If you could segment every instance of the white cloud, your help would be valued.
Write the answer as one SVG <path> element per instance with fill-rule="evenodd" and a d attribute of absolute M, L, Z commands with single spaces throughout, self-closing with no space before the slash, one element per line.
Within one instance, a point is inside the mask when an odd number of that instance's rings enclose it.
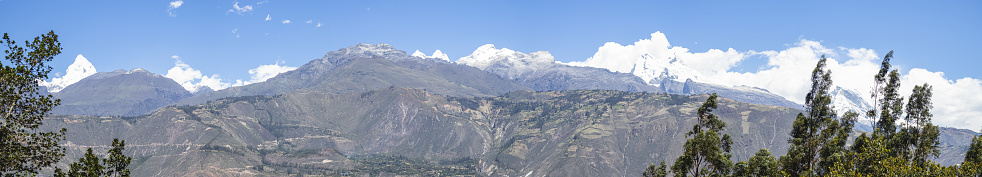
<path fill-rule="evenodd" d="M 171 57 L 176 60 L 174 67 L 167 71 L 165 77 L 170 78 L 192 93 L 196 92 L 205 87 L 208 87 L 214 90 L 220 90 L 236 86 L 241 86 L 265 81 L 281 73 L 287 72 L 296 69 L 297 67 L 286 66 L 284 61 L 278 61 L 270 65 L 261 65 L 256 68 L 248 70 L 251 80 L 245 81 L 238 79 L 234 83 L 224 82 L 220 75 L 216 74 L 209 76 L 205 75 L 199 70 L 193 68 L 189 65 L 180 60 L 179 56 L 175 55 Z"/>
<path fill-rule="evenodd" d="M 320 27 L 322 26 L 322 23 L 318 22 L 315 27 L 319 28 Z"/>
<path fill-rule="evenodd" d="M 173 12 L 173 10 L 178 8 L 182 6 L 183 5 L 183 1 L 181 0 L 176 0 L 178 1 L 174 1 L 170 2 L 167 9 L 168 15 L 173 17 L 177 15 Z"/>
<path fill-rule="evenodd" d="M 725 51 L 714 49 L 701 53 L 690 53 L 689 49 L 676 46 L 671 46 L 664 34 L 660 32 L 651 33 L 651 38 L 640 40 L 631 45 L 624 46 L 613 42 L 609 42 L 600 47 L 595 55 L 582 62 L 570 62 L 569 65 L 604 68 L 614 72 L 631 73 L 637 75 L 646 81 L 660 77 L 663 72 L 667 70 L 680 77 L 676 80 L 682 81 L 689 79 L 706 82 L 713 82 L 711 77 L 709 78 L 700 75 L 712 74 L 724 71 L 734 66 L 748 56 L 749 52 L 738 52 L 731 48 Z"/>
<path fill-rule="evenodd" d="M 293 67 L 282 65 L 286 63 L 283 61 L 277 61 L 276 63 L 269 65 L 261 65 L 257 68 L 251 69 L 248 72 L 251 76 L 249 81 L 245 81 L 237 80 L 235 86 L 244 85 L 255 83 L 262 82 L 274 77 L 279 74 L 297 69 L 297 67 Z"/>
<path fill-rule="evenodd" d="M 271 15 L 270 17 L 269 13 L 265 19 L 265 21 L 270 21 L 271 19 Z"/>
<path fill-rule="evenodd" d="M 695 72 L 692 76 L 700 76 L 699 81 L 716 84 L 733 86 L 740 85 L 759 87 L 798 103 L 803 103 L 805 95 L 810 88 L 810 74 L 821 55 L 825 54 L 829 59 L 826 64 L 831 71 L 834 85 L 850 90 L 856 91 L 862 96 L 868 96 L 871 90 L 874 75 L 878 71 L 882 56 L 870 49 L 863 48 L 825 47 L 820 42 L 803 39 L 783 50 L 758 52 L 752 51 L 741 52 L 730 49 L 725 51 L 714 49 L 701 53 L 691 53 L 688 49 L 670 45 L 662 33 L 655 32 L 650 39 L 642 39 L 632 45 L 625 46 L 610 42 L 599 48 L 597 53 L 585 61 L 568 63 L 574 65 L 604 68 L 617 72 L 632 72 L 642 78 L 653 77 L 641 71 L 646 69 L 645 63 L 658 63 L 650 61 L 662 61 L 676 58 L 680 60 L 683 67 Z M 914 85 L 928 83 L 934 87 L 934 122 L 938 125 L 976 130 L 982 125 L 982 121 L 975 120 L 982 116 L 982 95 L 973 93 L 982 92 L 982 80 L 967 77 L 955 80 L 946 79 L 942 72 L 933 72 L 918 68 L 913 68 L 902 78 L 901 95 L 909 95 Z M 764 57 L 768 62 L 757 71 L 743 72 L 729 71 L 749 57 Z M 899 54 L 895 60 L 904 58 Z"/>
<path fill-rule="evenodd" d="M 203 75 L 201 71 L 193 68 L 189 65 L 180 60 L 179 56 L 175 55 L 170 57 L 176 60 L 174 67 L 168 70 L 165 77 L 170 78 L 192 93 L 196 92 L 205 87 L 208 87 L 214 90 L 221 90 L 230 87 L 232 84 L 223 82 L 218 74 L 214 74 L 210 76 Z"/>
<path fill-rule="evenodd" d="M 289 20 L 284 20 L 283 19 L 282 24 L 288 24 L 292 22 Z"/>
<path fill-rule="evenodd" d="M 74 62 L 66 69 L 66 73 L 64 76 L 56 78 L 52 78 L 50 82 L 42 81 L 39 85 L 47 87 L 49 92 L 57 92 L 72 84 L 73 84 L 87 77 L 97 73 L 95 68 L 86 58 L 79 54 L 76 58 Z"/>
<path fill-rule="evenodd" d="M 309 20 L 304 23 L 308 24 L 311 24 L 312 22 L 312 20 Z"/>
<path fill-rule="evenodd" d="M 236 1 L 233 5 L 233 9 L 229 9 L 227 13 L 235 13 L 240 14 L 240 15 L 244 13 L 250 12 L 254 9 L 253 8 L 251 5 L 239 6 L 239 2 Z"/>
<path fill-rule="evenodd" d="M 941 125 L 969 129 L 977 132 L 982 125 L 982 123 L 977 119 L 982 118 L 982 104 L 978 101 L 982 99 L 982 88 L 982 80 L 966 77 L 955 80 L 950 80 L 944 76 L 944 72 L 933 72 L 919 68 L 912 69 L 903 77 L 900 91 L 902 95 L 910 95 L 914 86 L 926 83 L 933 87 L 933 96 L 932 100 L 934 107 L 931 112 L 934 114 L 933 123 Z"/>

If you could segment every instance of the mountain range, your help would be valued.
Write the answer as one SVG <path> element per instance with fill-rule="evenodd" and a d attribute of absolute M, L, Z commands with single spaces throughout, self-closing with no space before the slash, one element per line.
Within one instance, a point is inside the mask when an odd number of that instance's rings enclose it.
<path fill-rule="evenodd" d="M 113 137 L 127 139 L 127 154 L 134 156 L 134 176 L 213 176 L 319 174 L 330 175 L 353 174 L 443 174 L 503 176 L 575 176 L 636 175 L 648 164 L 663 160 L 670 162 L 681 153 L 685 128 L 694 124 L 694 110 L 706 97 L 701 94 L 716 93 L 724 98 L 717 113 L 728 124 L 727 133 L 734 135 L 734 160 L 744 160 L 763 147 L 778 155 L 784 154 L 790 123 L 803 106 L 759 88 L 743 86 L 726 86 L 698 82 L 698 72 L 688 70 L 678 60 L 642 62 L 633 73 L 613 72 L 605 69 L 557 63 L 549 52 L 541 51 L 527 54 L 491 45 L 481 46 L 472 54 L 451 63 L 440 51 L 428 56 L 418 51 L 411 55 L 386 44 L 358 44 L 328 53 L 303 65 L 262 82 L 219 90 L 190 93 L 171 79 L 139 69 L 96 73 L 63 87 L 44 86 L 63 103 L 44 124 L 46 129 L 69 128 L 69 139 L 63 144 L 71 150 L 66 159 L 77 158 L 86 147 L 107 148 L 104 143 Z M 942 156 L 937 161 L 947 164 L 957 163 L 974 131 L 944 128 Z M 871 106 L 855 91 L 837 88 L 833 90 L 837 109 L 864 111 Z"/>

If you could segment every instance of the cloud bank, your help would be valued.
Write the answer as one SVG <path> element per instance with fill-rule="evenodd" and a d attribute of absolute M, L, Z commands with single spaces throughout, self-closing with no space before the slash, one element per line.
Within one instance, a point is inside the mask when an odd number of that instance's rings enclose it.
<path fill-rule="evenodd" d="M 180 60 L 179 56 L 175 55 L 171 57 L 176 60 L 174 67 L 168 70 L 165 77 L 170 78 L 192 93 L 197 92 L 206 87 L 216 90 L 221 90 L 232 85 L 228 83 L 222 82 L 220 76 L 216 74 L 209 76 L 203 75 L 201 71 L 193 68 L 189 65 Z"/>
<path fill-rule="evenodd" d="M 802 39 L 785 49 L 778 51 L 737 51 L 731 48 L 726 50 L 713 49 L 703 52 L 693 52 L 683 47 L 670 45 L 664 34 L 657 32 L 652 34 L 650 39 L 642 39 L 630 45 L 625 45 L 609 42 L 600 47 L 594 56 L 584 61 L 568 63 L 572 65 L 605 68 L 614 72 L 631 73 L 648 80 L 657 78 L 660 71 L 685 72 L 672 70 L 688 70 L 694 73 L 680 73 L 681 80 L 690 79 L 702 82 L 731 86 L 742 85 L 759 87 L 798 103 L 803 103 L 805 95 L 810 88 L 809 76 L 822 54 L 829 58 L 827 65 L 832 72 L 832 78 L 834 85 L 856 92 L 868 98 L 873 82 L 873 77 L 878 70 L 882 55 L 870 49 L 862 48 L 828 47 L 817 41 Z M 982 121 L 977 121 L 982 115 L 982 93 L 982 80 L 974 78 L 948 79 L 943 73 L 919 68 L 912 68 L 908 70 L 902 70 L 902 95 L 909 95 L 913 86 L 928 83 L 934 87 L 934 110 L 934 123 L 945 126 L 970 129 L 975 130 L 982 126 Z M 757 71 L 745 72 L 733 71 L 734 67 L 750 57 L 761 57 L 767 59 L 767 63 Z M 893 60 L 906 60 L 900 52 Z"/>
<path fill-rule="evenodd" d="M 297 67 L 293 67 L 282 65 L 286 63 L 283 61 L 277 61 L 276 63 L 269 65 L 261 65 L 257 68 L 251 69 L 248 72 L 251 76 L 249 81 L 237 80 L 235 85 L 246 85 L 265 81 L 276 76 L 276 75 L 297 69 Z"/>
<path fill-rule="evenodd" d="M 166 77 L 174 80 L 187 90 L 193 93 L 197 92 L 206 87 L 216 90 L 220 90 L 231 87 L 251 84 L 265 81 L 281 73 L 296 69 L 296 67 L 284 66 L 285 62 L 279 61 L 270 65 L 261 65 L 256 68 L 248 70 L 251 79 L 247 81 L 237 80 L 234 83 L 223 81 L 219 74 L 214 74 L 210 76 L 205 75 L 199 70 L 193 68 L 189 65 L 180 60 L 179 56 L 175 55 L 170 58 L 176 59 L 175 66 L 167 71 Z"/>

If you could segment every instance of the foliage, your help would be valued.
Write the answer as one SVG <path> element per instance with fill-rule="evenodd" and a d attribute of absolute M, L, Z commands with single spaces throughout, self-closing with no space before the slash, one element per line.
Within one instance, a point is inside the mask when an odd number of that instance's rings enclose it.
<path fill-rule="evenodd" d="M 657 166 L 654 164 L 650 164 L 647 168 L 643 173 L 642 176 L 645 177 L 663 177 L 667 176 L 667 174 L 666 165 L 664 161 L 665 160 L 661 161 L 659 165 Z"/>
<path fill-rule="evenodd" d="M 732 164 L 729 153 L 731 148 L 732 141 L 729 134 L 718 135 L 726 126 L 727 124 L 711 113 L 713 109 L 717 109 L 717 94 L 713 93 L 698 110 L 698 122 L 687 135 L 691 137 L 684 145 L 684 150 L 683 155 L 677 158 L 672 168 L 672 172 L 679 176 L 685 176 L 690 174 L 693 176 L 724 176 L 730 173 L 730 168 Z"/>
<path fill-rule="evenodd" d="M 405 157 L 397 156 L 372 155 L 356 158 L 355 161 L 361 163 L 352 172 L 356 174 L 370 174 L 377 176 L 383 172 L 388 173 L 394 173 L 400 175 L 442 176 L 469 175 L 478 175 L 477 170 L 477 159 L 458 160 L 459 163 L 443 165 L 411 160 Z"/>
<path fill-rule="evenodd" d="M 962 176 L 982 176 L 982 135 L 978 135 L 973 137 L 972 141 L 968 150 L 965 157 L 964 161 L 960 167 L 960 171 Z"/>
<path fill-rule="evenodd" d="M 900 130 L 893 138 L 895 154 L 898 156 L 910 159 L 912 163 L 923 164 L 931 158 L 936 157 L 940 154 L 940 150 L 939 131 L 938 126 L 932 124 L 931 119 L 932 115 L 929 111 L 933 107 L 931 102 L 932 88 L 929 84 L 917 85 L 913 90 L 906 108 L 907 115 L 905 118 L 906 124 L 903 125 Z"/>
<path fill-rule="evenodd" d="M 942 166 L 931 160 L 940 154 L 939 128 L 931 123 L 932 95 L 932 87 L 927 84 L 915 86 L 906 105 L 900 103 L 905 99 L 898 94 L 900 84 L 898 71 L 890 69 L 890 61 L 893 57 L 892 51 L 884 57 L 880 70 L 874 78 L 874 90 L 871 96 L 876 102 L 873 110 L 867 111 L 866 116 L 874 120 L 874 132 L 862 134 L 855 139 L 851 147 L 846 146 L 849 135 L 860 114 L 853 112 L 847 112 L 838 117 L 833 109 L 829 89 L 832 85 L 830 78 L 831 71 L 825 70 L 825 63 L 827 59 L 823 56 L 812 73 L 812 89 L 806 96 L 806 110 L 796 117 L 789 141 L 791 145 L 787 154 L 776 161 L 766 149 L 762 149 L 748 161 L 739 162 L 733 168 L 733 176 L 982 176 L 982 134 L 973 138 L 971 147 L 966 154 L 964 162 L 959 166 Z M 680 158 L 676 163 L 687 163 L 689 159 Z M 675 171 L 677 175 L 685 176 L 687 171 Z M 896 123 L 902 116 L 903 124 Z M 689 142 L 685 145 L 689 154 Z M 651 165 L 648 171 L 654 169 Z"/>
<path fill-rule="evenodd" d="M 752 157 L 747 161 L 742 161 L 736 164 L 734 168 L 734 172 L 733 176 L 742 177 L 759 176 L 774 177 L 778 176 L 782 176 L 780 169 L 780 165 L 776 159 L 772 156 L 769 150 L 765 149 L 761 149 Z"/>
<path fill-rule="evenodd" d="M 44 65 L 62 52 L 57 34 L 52 31 L 26 42 L 24 47 L 18 46 L 5 32 L 1 43 L 7 46 L 5 53 L 6 62 L 0 62 L 0 114 L 3 118 L 0 124 L 0 176 L 32 176 L 37 174 L 40 169 L 50 166 L 58 161 L 64 154 L 64 148 L 58 146 L 58 142 L 64 139 L 65 128 L 55 132 L 43 132 L 36 130 L 42 124 L 41 120 L 61 101 L 53 99 L 51 95 L 42 94 L 38 82 L 47 79 L 52 67 Z"/>
<path fill-rule="evenodd" d="M 114 139 L 112 143 L 113 148 L 108 151 L 108 157 L 101 159 L 102 163 L 100 165 L 100 159 L 93 154 L 92 148 L 88 148 L 86 154 L 76 162 L 72 163 L 70 166 L 70 170 L 66 173 L 59 169 L 55 169 L 55 176 L 60 177 L 70 176 L 75 177 L 94 177 L 105 176 L 126 177 L 130 176 L 130 170 L 126 169 L 132 160 L 131 158 L 124 155 L 122 153 L 125 148 L 125 140 Z"/>

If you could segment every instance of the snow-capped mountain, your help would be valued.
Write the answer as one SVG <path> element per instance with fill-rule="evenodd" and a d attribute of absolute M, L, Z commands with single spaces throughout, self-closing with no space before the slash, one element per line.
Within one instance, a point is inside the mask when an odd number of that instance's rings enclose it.
<path fill-rule="evenodd" d="M 644 91 L 653 92 L 661 91 L 655 87 L 647 85 L 643 80 L 631 74 L 613 72 L 600 68 L 571 66 L 556 62 L 551 54 L 546 51 L 540 51 L 527 54 L 505 48 L 497 49 L 492 43 L 480 47 L 471 54 L 458 60 L 456 63 L 473 67 L 492 73 L 537 91 L 564 90 L 590 90 L 595 89 L 640 92 Z"/>
<path fill-rule="evenodd" d="M 65 75 L 59 78 L 53 78 L 51 82 L 43 82 L 39 84 L 48 88 L 48 92 L 58 92 L 68 86 L 96 73 L 96 69 L 86 58 L 79 54 L 76 58 L 74 62 L 67 69 Z"/>
<path fill-rule="evenodd" d="M 865 117 L 866 111 L 873 109 L 871 102 L 858 91 L 837 86 L 835 86 L 830 93 L 832 96 L 833 101 L 832 103 L 837 113 L 841 115 L 849 111 L 852 111 L 860 114 L 860 119 L 857 121 L 854 129 L 865 131 L 872 131 L 872 124 L 874 121 Z"/>
<path fill-rule="evenodd" d="M 486 70 L 490 67 L 497 66 L 508 68 L 510 71 L 502 76 L 513 80 L 519 74 L 530 71 L 534 71 L 538 69 L 548 67 L 556 63 L 554 58 L 548 51 L 539 51 L 527 54 L 508 49 L 506 48 L 498 49 L 492 44 L 488 44 L 481 46 L 468 56 L 463 57 L 456 61 L 456 63 L 475 67 L 482 70 Z"/>
<path fill-rule="evenodd" d="M 873 108 L 871 104 L 857 91 L 836 86 L 830 93 L 833 97 L 833 105 L 838 113 L 844 113 L 848 111 L 853 111 L 862 114 L 869 110 Z"/>
<path fill-rule="evenodd" d="M 662 80 L 667 79 L 680 82 L 684 82 L 689 79 L 696 81 L 701 81 L 702 75 L 698 72 L 686 66 L 684 62 L 677 57 L 663 58 L 658 58 L 644 52 L 637 60 L 636 64 L 632 70 L 632 74 L 642 78 L 651 85 L 656 85 Z"/>
<path fill-rule="evenodd" d="M 422 58 L 435 58 L 443 60 L 449 62 L 449 57 L 441 51 L 439 50 L 435 50 L 435 51 L 432 55 L 428 56 L 418 50 L 416 50 L 412 55 L 412 56 Z"/>

